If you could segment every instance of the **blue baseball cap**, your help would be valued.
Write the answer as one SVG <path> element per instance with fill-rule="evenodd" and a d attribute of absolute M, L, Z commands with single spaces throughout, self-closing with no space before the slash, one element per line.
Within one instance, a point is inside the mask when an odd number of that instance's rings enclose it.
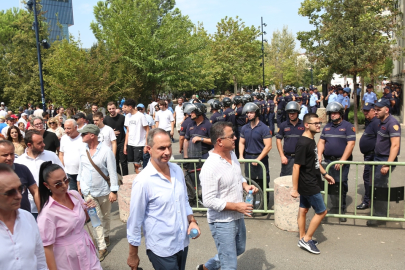
<path fill-rule="evenodd" d="M 382 108 L 383 107 L 388 107 L 388 109 L 391 105 L 390 100 L 383 98 L 381 99 L 380 99 L 376 102 L 375 106 L 378 107 Z"/>
<path fill-rule="evenodd" d="M 145 108 L 145 106 L 141 103 L 140 102 L 137 106 L 137 108 Z"/>
<path fill-rule="evenodd" d="M 365 103 L 364 107 L 363 105 L 363 110 L 368 111 L 373 108 L 374 108 L 374 104 L 372 103 L 367 103 L 369 102 Z"/>

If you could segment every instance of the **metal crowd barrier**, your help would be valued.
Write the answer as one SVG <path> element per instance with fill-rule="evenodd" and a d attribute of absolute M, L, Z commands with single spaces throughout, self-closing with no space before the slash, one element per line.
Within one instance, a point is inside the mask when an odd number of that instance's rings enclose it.
<path fill-rule="evenodd" d="M 241 163 L 256 163 L 262 167 L 263 173 L 263 208 L 265 209 L 259 210 L 253 210 L 253 213 L 264 213 L 268 214 L 270 213 L 274 213 L 274 210 L 268 209 L 267 198 L 267 192 L 274 192 L 273 188 L 267 188 L 266 170 L 264 165 L 261 161 L 252 159 L 244 159 L 242 160 L 237 160 Z M 198 187 L 197 164 L 201 164 L 202 165 L 205 161 L 205 159 L 176 159 L 171 162 L 180 164 L 184 172 L 184 163 L 192 163 L 194 168 L 195 191 L 197 207 L 192 207 L 193 211 L 207 211 L 207 208 L 201 207 L 198 200 L 199 191 Z M 251 185 L 251 171 L 249 165 L 249 172 L 248 181 Z"/>
<path fill-rule="evenodd" d="M 401 162 L 369 161 L 365 162 L 355 161 L 334 161 L 329 163 L 325 169 L 329 173 L 330 168 L 336 164 L 343 164 L 356 165 L 356 179 L 355 177 L 356 195 L 354 201 L 355 208 L 354 209 L 354 215 L 350 214 L 341 214 L 342 195 L 342 176 L 343 166 L 340 166 L 340 178 L 338 196 L 339 194 L 339 214 L 326 214 L 327 217 L 345 218 L 369 220 L 390 221 L 405 222 L 405 210 L 404 213 L 404 217 L 398 218 L 390 217 L 390 202 L 394 201 L 398 202 L 404 200 L 404 187 L 391 187 L 392 181 L 391 182 L 392 166 L 405 166 L 405 162 Z M 371 184 L 370 182 L 371 190 L 371 208 L 370 215 L 358 215 L 356 206 L 358 205 L 357 199 L 358 191 L 358 165 L 371 165 Z M 384 165 L 389 166 L 388 179 L 388 188 L 384 187 L 375 187 L 374 182 L 375 170 L 377 165 Z M 387 217 L 379 216 L 373 216 L 374 208 L 373 210 L 374 200 L 381 201 L 387 201 Z M 324 191 L 320 192 L 325 195 L 324 200 L 325 205 L 327 205 L 329 192 L 328 193 L 329 185 L 325 179 Z M 361 176 L 362 182 L 363 184 L 363 179 Z"/>

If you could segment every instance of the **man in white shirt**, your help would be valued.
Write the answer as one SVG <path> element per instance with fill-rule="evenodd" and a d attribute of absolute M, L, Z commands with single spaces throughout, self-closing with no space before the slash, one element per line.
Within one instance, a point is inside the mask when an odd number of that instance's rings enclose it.
<path fill-rule="evenodd" d="M 6 118 L 7 122 L 6 120 L 7 126 L 2 129 L 1 132 L 3 136 L 7 139 L 7 133 L 9 128 L 13 126 L 14 126 L 14 122 L 15 122 L 14 118 L 10 117 Z"/>
<path fill-rule="evenodd" d="M 128 160 L 129 163 L 133 163 L 135 168 L 135 172 L 138 174 L 142 165 L 143 157 L 143 151 L 146 144 L 146 140 L 149 129 L 149 126 L 143 113 L 136 110 L 136 102 L 132 99 L 127 99 L 124 103 L 130 115 L 126 117 L 124 126 L 126 127 L 127 131 L 125 139 L 124 154 L 127 154 Z"/>
<path fill-rule="evenodd" d="M 207 217 L 210 229 L 218 251 L 217 255 L 207 261 L 205 265 L 202 264 L 197 266 L 197 270 L 217 269 L 237 269 L 237 257 L 245 251 L 246 239 L 246 229 L 244 221 L 244 215 L 250 216 L 254 205 L 243 202 L 243 191 L 249 192 L 251 190 L 254 195 L 259 189 L 252 185 L 248 185 L 245 179 L 242 175 L 240 165 L 234 152 L 236 137 L 231 123 L 222 121 L 214 124 L 211 128 L 210 133 L 211 141 L 214 145 L 214 149 L 209 152 L 209 156 L 202 168 L 200 176 L 201 181 L 204 206 L 208 208 Z"/>
<path fill-rule="evenodd" d="M 153 115 L 155 112 L 155 106 L 158 104 L 152 97 L 151 101 L 152 101 L 150 105 L 149 106 L 149 115 L 152 116 L 153 116 Z"/>
<path fill-rule="evenodd" d="M 117 146 L 116 136 L 114 130 L 110 127 L 106 125 L 103 123 L 104 117 L 102 112 L 95 112 L 97 113 L 93 113 L 93 123 L 100 129 L 100 133 L 98 137 L 100 142 L 104 143 L 107 146 L 111 149 L 114 155 L 115 156 L 116 156 Z"/>
<path fill-rule="evenodd" d="M 142 103 L 138 103 L 140 104 L 137 104 L 137 110 L 145 115 L 147 121 L 149 126 L 149 130 L 153 129 L 155 124 L 155 122 L 151 116 L 144 112 L 145 108 L 145 107 Z M 145 168 L 149 162 L 150 156 L 149 152 L 144 147 L 143 156 L 143 168 Z"/>
<path fill-rule="evenodd" d="M 160 102 L 159 100 L 159 106 L 160 110 L 155 114 L 155 119 L 156 127 L 160 128 L 166 131 L 170 136 L 171 137 L 173 137 L 174 133 L 174 118 L 172 113 L 167 109 L 167 105 L 165 101 L 161 100 Z"/>
<path fill-rule="evenodd" d="M 78 191 L 77 183 L 77 179 L 79 168 L 80 159 L 79 161 L 80 150 L 85 147 L 79 132 L 77 130 L 77 125 L 76 121 L 72 119 L 69 119 L 65 121 L 64 127 L 66 134 L 61 137 L 60 145 L 59 158 L 64 166 L 65 166 L 65 170 L 68 176 L 71 180 L 69 184 L 69 189 Z"/>
<path fill-rule="evenodd" d="M 24 123 L 24 127 L 27 128 L 27 123 L 28 115 L 26 113 L 22 113 L 20 119 L 18 121 L 19 124 L 20 122 Z"/>
<path fill-rule="evenodd" d="M 42 118 L 42 113 L 44 112 L 42 108 L 41 110 L 41 105 L 37 104 L 39 105 L 36 105 L 36 109 L 33 114 L 34 116 Z"/>
<path fill-rule="evenodd" d="M 175 108 L 175 111 L 173 116 L 176 122 L 176 129 L 180 134 L 181 125 L 184 119 L 183 105 L 183 101 L 184 101 L 182 97 L 181 97 L 179 98 L 178 99 L 178 104 Z"/>
<path fill-rule="evenodd" d="M 138 269 L 139 262 L 138 249 L 141 243 L 142 237 L 141 228 L 143 232 L 148 257 L 155 269 L 165 269 L 170 270 L 174 269 L 181 270 L 185 269 L 188 250 L 188 246 L 190 241 L 189 235 L 192 229 L 196 229 L 198 232 L 194 239 L 200 236 L 200 231 L 188 201 L 187 190 L 182 169 L 176 164 L 169 162 L 172 152 L 171 141 L 165 130 L 156 128 L 150 131 L 146 148 L 150 152 L 151 158 L 147 167 L 139 174 L 133 184 L 131 195 L 130 213 L 127 224 L 127 237 L 129 244 L 129 254 L 127 262 L 132 270 Z"/>
<path fill-rule="evenodd" d="M 40 270 L 44 270 L 48 269 L 43 246 L 37 224 L 31 214 L 27 211 L 20 209 L 19 210 L 23 192 L 27 192 L 25 186 L 21 184 L 19 179 L 10 166 L 4 164 L 0 164 L 0 241 L 2 249 L 0 253 L 0 264 L 2 270 L 31 269 Z"/>
<path fill-rule="evenodd" d="M 57 164 L 63 168 L 65 168 L 55 153 L 44 149 L 45 147 L 44 140 L 42 135 L 39 131 L 35 130 L 28 130 L 25 135 L 24 141 L 27 147 L 26 152 L 15 160 L 15 163 L 25 165 L 31 172 L 38 186 L 39 186 L 39 170 L 42 163 L 46 161 L 52 161 L 53 164 Z M 31 206 L 31 212 L 36 219 L 38 214 L 38 210 L 34 201 L 33 196 L 30 194 L 28 195 Z"/>
<path fill-rule="evenodd" d="M 99 258 L 101 262 L 108 253 L 107 247 L 111 244 L 109 236 L 110 230 L 110 225 L 111 203 L 117 200 L 117 192 L 119 188 L 118 183 L 115 157 L 110 149 L 104 144 L 98 142 L 98 136 L 100 132 L 99 128 L 93 124 L 89 124 L 79 131 L 82 137 L 82 141 L 87 144 L 86 147 L 81 149 L 79 159 L 78 190 L 84 197 L 85 201 L 92 199 L 96 204 L 96 208 L 97 214 L 101 221 L 102 225 L 95 227 L 96 239 L 99 250 Z M 89 156 L 93 162 L 104 175 L 109 179 L 105 179 L 91 163 Z"/>

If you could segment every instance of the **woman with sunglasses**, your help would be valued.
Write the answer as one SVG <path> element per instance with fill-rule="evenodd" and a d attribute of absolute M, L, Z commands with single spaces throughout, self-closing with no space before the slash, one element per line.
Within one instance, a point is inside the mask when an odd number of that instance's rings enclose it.
<path fill-rule="evenodd" d="M 65 133 L 64 129 L 58 125 L 58 121 L 59 122 L 57 118 L 52 118 L 48 120 L 48 124 L 49 128 L 48 127 L 47 131 L 52 132 L 56 134 L 59 140 L 61 139 L 61 138 Z"/>
<path fill-rule="evenodd" d="M 18 127 L 14 126 L 11 126 L 7 132 L 7 139 L 12 142 L 15 148 L 15 154 L 19 156 L 20 156 L 23 154 L 24 154 L 26 147 L 24 140 L 23 135 Z"/>
<path fill-rule="evenodd" d="M 102 269 L 99 260 L 97 256 L 96 249 L 88 233 L 84 228 L 85 221 L 89 219 L 86 209 L 97 206 L 93 200 L 85 202 L 77 191 L 72 190 L 68 192 L 68 185 L 71 179 L 66 176 L 64 171 L 59 165 L 49 162 L 45 162 L 40 166 L 39 177 L 39 187 L 40 203 L 41 209 L 38 218 L 38 225 L 44 247 L 47 264 L 50 270 L 93 270 Z"/>

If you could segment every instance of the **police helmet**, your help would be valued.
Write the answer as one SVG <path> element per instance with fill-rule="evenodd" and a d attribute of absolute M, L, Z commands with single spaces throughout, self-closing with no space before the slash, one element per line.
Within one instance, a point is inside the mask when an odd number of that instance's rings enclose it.
<path fill-rule="evenodd" d="M 248 102 L 252 102 L 252 98 L 250 94 L 245 94 L 243 97 L 247 100 L 246 104 Z"/>
<path fill-rule="evenodd" d="M 264 100 L 264 93 L 260 93 L 257 95 L 258 99 Z"/>
<path fill-rule="evenodd" d="M 296 87 L 293 87 L 292 89 L 294 93 L 298 93 L 298 91 Z"/>
<path fill-rule="evenodd" d="M 242 114 L 245 115 L 248 113 L 246 112 L 255 112 L 255 117 L 261 116 L 260 115 L 260 110 L 259 106 L 252 102 L 249 102 L 245 104 L 242 111 Z"/>
<path fill-rule="evenodd" d="M 186 103 L 183 103 L 182 107 L 183 109 L 183 113 L 186 114 L 190 114 L 187 112 L 189 109 L 191 105 L 192 107 L 192 103 L 188 102 L 184 102 Z"/>
<path fill-rule="evenodd" d="M 214 98 L 213 102 L 210 103 L 211 109 L 216 110 L 217 110 L 221 109 L 222 105 L 220 101 L 219 100 L 215 100 Z"/>
<path fill-rule="evenodd" d="M 199 116 L 205 114 L 207 111 L 206 106 L 204 104 L 200 103 L 194 103 L 190 105 L 192 106 L 188 106 L 184 112 L 185 113 L 189 114 L 189 115 L 193 112 L 195 112 L 196 116 Z"/>
<path fill-rule="evenodd" d="M 211 99 L 207 101 L 207 104 L 210 105 L 215 101 L 215 99 Z"/>
<path fill-rule="evenodd" d="M 235 105 L 243 103 L 242 98 L 241 96 L 235 96 L 233 99 L 233 104 L 235 104 Z"/>
<path fill-rule="evenodd" d="M 193 103 L 194 99 L 191 99 L 187 102 L 192 103 Z"/>
<path fill-rule="evenodd" d="M 295 113 L 295 112 L 299 113 L 300 111 L 300 106 L 297 102 L 293 101 L 289 101 L 291 102 L 288 102 L 285 108 L 286 113 Z"/>
<path fill-rule="evenodd" d="M 278 95 L 282 95 L 282 90 L 277 90 L 276 93 Z"/>
<path fill-rule="evenodd" d="M 232 103 L 231 99 L 228 97 L 224 97 L 226 98 L 223 98 L 222 102 L 224 107 L 230 107 Z"/>
<path fill-rule="evenodd" d="M 251 92 L 251 97 L 253 101 L 253 97 L 258 95 L 256 94 L 258 93 L 253 92 L 252 94 Z"/>
<path fill-rule="evenodd" d="M 339 112 L 342 116 L 344 113 L 344 108 L 341 103 L 336 102 L 332 102 L 327 105 L 326 110 L 327 114 L 329 114 L 329 115 L 334 112 Z"/>

